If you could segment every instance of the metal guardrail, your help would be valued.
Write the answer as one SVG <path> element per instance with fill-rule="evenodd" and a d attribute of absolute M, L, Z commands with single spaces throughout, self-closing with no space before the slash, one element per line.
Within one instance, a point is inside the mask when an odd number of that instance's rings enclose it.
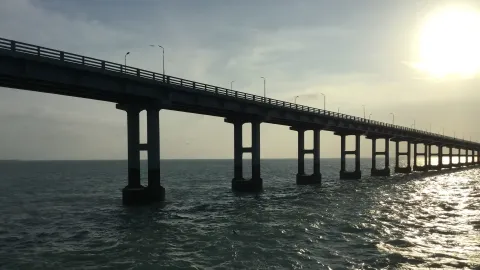
<path fill-rule="evenodd" d="M 172 85 L 192 88 L 199 91 L 205 91 L 220 95 L 258 102 L 280 107 L 327 116 L 356 121 L 358 123 L 374 125 L 431 136 L 441 139 L 447 139 L 464 142 L 464 143 L 471 142 L 463 139 L 455 138 L 434 133 L 400 126 L 363 118 L 310 107 L 283 101 L 250 94 L 197 82 L 153 72 L 102 60 L 75 54 L 47 48 L 7 39 L 0 38 L 0 49 L 20 53 L 67 62 L 114 72 L 118 72 L 124 74 L 152 80 Z"/>

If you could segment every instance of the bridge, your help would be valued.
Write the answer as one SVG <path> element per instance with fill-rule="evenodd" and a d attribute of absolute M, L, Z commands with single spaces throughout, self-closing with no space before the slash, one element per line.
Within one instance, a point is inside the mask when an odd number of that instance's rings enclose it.
<path fill-rule="evenodd" d="M 260 146 L 260 123 L 268 123 L 287 126 L 298 134 L 298 171 L 296 175 L 296 183 L 300 185 L 313 184 L 321 184 L 320 159 L 320 131 L 329 131 L 341 137 L 341 161 L 340 179 L 360 179 L 362 175 L 360 167 L 360 135 L 372 140 L 372 176 L 390 176 L 389 153 L 389 141 L 395 141 L 395 173 L 410 173 L 414 171 L 439 170 L 471 166 L 480 164 L 480 144 L 465 140 L 424 131 L 310 107 L 223 88 L 88 57 L 7 39 L 0 38 L 0 86 L 4 87 L 105 101 L 116 103 L 116 108 L 126 112 L 128 140 L 128 183 L 122 192 L 123 203 L 127 205 L 165 200 L 165 190 L 160 181 L 160 145 L 159 112 L 163 109 L 222 117 L 234 127 L 234 173 L 232 181 L 232 190 L 244 192 L 257 192 L 262 190 L 263 182 L 261 177 Z M 148 175 L 147 186 L 142 186 L 140 176 L 140 151 L 148 151 Z M 139 113 L 144 110 L 147 112 L 147 143 L 141 145 L 139 135 Z M 243 153 L 251 153 L 252 177 L 244 178 L 242 165 Z M 245 123 L 251 123 L 251 147 L 243 147 L 242 142 L 242 128 Z M 313 174 L 309 175 L 305 174 L 304 159 L 306 154 L 313 154 Z M 304 149 L 305 131 L 313 130 L 313 149 Z M 346 155 L 353 155 L 355 159 L 355 170 L 346 172 Z M 346 150 L 346 136 L 355 136 L 355 149 Z M 385 168 L 377 168 L 375 156 L 383 156 L 385 160 Z M 385 151 L 376 151 L 378 140 L 383 140 Z M 400 167 L 399 159 L 401 155 L 406 157 L 407 163 L 406 167 Z M 407 152 L 401 152 L 398 145 L 402 142 L 407 142 Z M 438 157 L 438 164 L 432 166 L 432 156 Z M 424 165 L 419 166 L 418 161 L 419 156 L 425 160 Z M 452 163 L 452 156 L 458 156 L 458 163 Z M 424 145 L 424 151 L 419 153 L 418 145 Z M 444 157 L 450 162 L 444 163 Z"/>

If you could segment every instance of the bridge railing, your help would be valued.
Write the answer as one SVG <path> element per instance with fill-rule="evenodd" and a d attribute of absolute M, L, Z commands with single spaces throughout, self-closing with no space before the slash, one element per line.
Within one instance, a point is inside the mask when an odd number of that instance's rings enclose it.
<path fill-rule="evenodd" d="M 81 65 L 113 72 L 124 73 L 122 74 L 153 80 L 167 84 L 190 88 L 201 91 L 205 91 L 220 95 L 269 104 L 269 105 L 314 113 L 332 117 L 356 121 L 359 123 L 363 123 L 396 129 L 444 139 L 454 139 L 459 141 L 468 142 L 468 141 L 420 130 L 405 127 L 381 122 L 373 120 L 320 109 L 274 99 L 264 97 L 251 94 L 188 80 L 163 74 L 136 68 L 102 60 L 52 49 L 2 38 L 0 38 L 0 50 L 9 50 L 13 52 L 27 54 L 50 59 L 59 60 L 68 63 L 77 64 Z"/>

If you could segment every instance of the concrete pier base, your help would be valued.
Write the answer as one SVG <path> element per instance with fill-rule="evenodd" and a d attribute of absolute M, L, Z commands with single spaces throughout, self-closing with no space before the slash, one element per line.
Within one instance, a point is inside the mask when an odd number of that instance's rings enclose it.
<path fill-rule="evenodd" d="M 379 169 L 373 169 L 372 167 L 371 172 L 371 176 L 386 176 L 386 177 L 390 176 L 391 173 L 389 168 Z"/>
<path fill-rule="evenodd" d="M 263 189 L 263 179 L 259 178 L 257 179 L 232 179 L 232 191 L 237 192 L 261 192 Z"/>
<path fill-rule="evenodd" d="M 151 187 L 139 187 L 133 188 L 126 186 L 122 191 L 122 204 L 127 206 L 138 205 L 143 205 L 152 203 L 156 202 L 160 202 L 165 200 L 165 189 L 161 186 L 153 188 Z"/>
<path fill-rule="evenodd" d="M 361 178 L 362 172 L 360 171 L 355 171 L 351 172 L 345 171 L 340 171 L 340 179 L 343 180 L 360 180 Z"/>
<path fill-rule="evenodd" d="M 409 166 L 405 167 L 395 167 L 394 172 L 397 173 L 402 173 L 407 174 L 412 172 L 412 168 Z"/>
<path fill-rule="evenodd" d="M 122 193 L 122 203 L 125 205 L 135 205 L 144 204 L 145 202 L 145 189 L 143 186 L 134 188 L 128 187 L 123 188 Z"/>
<path fill-rule="evenodd" d="M 321 184 L 322 175 L 314 175 L 316 174 L 308 175 L 302 174 L 297 174 L 296 177 L 296 184 L 299 185 L 308 185 L 317 184 Z"/>
<path fill-rule="evenodd" d="M 425 172 L 429 170 L 429 169 L 428 165 L 422 166 L 418 166 L 414 165 L 413 167 L 413 171 L 418 172 Z"/>

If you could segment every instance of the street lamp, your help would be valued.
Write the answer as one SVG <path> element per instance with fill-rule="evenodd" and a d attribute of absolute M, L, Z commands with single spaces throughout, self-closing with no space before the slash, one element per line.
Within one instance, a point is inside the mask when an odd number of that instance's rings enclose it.
<path fill-rule="evenodd" d="M 299 99 L 299 96 L 295 96 L 294 101 L 295 105 L 297 102 L 296 101 L 298 97 Z"/>
<path fill-rule="evenodd" d="M 124 60 L 124 65 L 126 68 L 127 62 L 126 64 L 127 55 L 131 54 L 129 53 L 131 52 L 127 52 L 125 55 Z"/>
<path fill-rule="evenodd" d="M 321 93 L 320 93 L 323 97 L 324 105 L 323 103 L 324 107 L 324 112 L 326 109 L 326 104 L 325 106 L 326 102 L 326 98 L 325 94 Z"/>
<path fill-rule="evenodd" d="M 392 113 L 390 113 L 392 116 L 392 125 L 394 125 L 395 117 L 396 116 Z"/>
<path fill-rule="evenodd" d="M 413 123 L 413 127 L 415 130 L 416 123 L 414 118 Z"/>
<path fill-rule="evenodd" d="M 364 120 L 366 118 L 365 105 L 361 105 L 363 106 L 363 108 Z"/>
<path fill-rule="evenodd" d="M 233 83 L 236 81 L 233 81 L 235 80 L 231 81 L 231 90 L 233 90 Z"/>
<path fill-rule="evenodd" d="M 266 78 L 264 77 L 260 77 L 263 78 L 264 82 L 264 98 L 266 98 Z"/>
<path fill-rule="evenodd" d="M 160 48 L 162 48 L 162 61 L 163 71 L 163 75 L 165 75 L 165 63 L 164 58 L 165 54 L 164 51 L 165 51 L 163 46 L 159 45 L 156 45 Z M 149 46 L 155 47 L 155 45 L 151 45 Z"/>
<path fill-rule="evenodd" d="M 369 117 L 369 121 L 371 118 L 372 112 L 371 114 L 370 112 Z"/>

